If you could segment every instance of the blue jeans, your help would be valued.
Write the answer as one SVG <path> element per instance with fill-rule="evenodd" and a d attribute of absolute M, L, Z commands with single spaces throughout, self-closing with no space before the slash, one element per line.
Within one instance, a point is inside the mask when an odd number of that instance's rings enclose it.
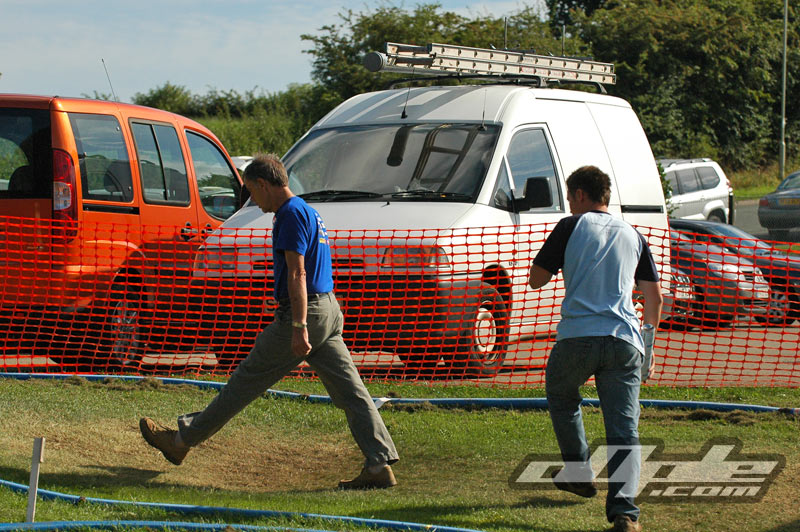
<path fill-rule="evenodd" d="M 641 464 L 638 434 L 640 374 L 643 355 L 633 345 L 612 336 L 570 338 L 557 341 L 549 357 L 546 372 L 546 391 L 551 419 L 563 460 L 572 481 L 590 481 L 592 477 L 589 449 L 586 439 L 580 406 L 583 401 L 578 389 L 594 374 L 603 416 L 609 453 L 608 474 L 609 478 L 606 513 L 610 523 L 618 515 L 624 514 L 637 521 L 640 509 L 633 503 L 638 486 Z M 614 446 L 624 446 L 620 452 L 610 453 Z"/>

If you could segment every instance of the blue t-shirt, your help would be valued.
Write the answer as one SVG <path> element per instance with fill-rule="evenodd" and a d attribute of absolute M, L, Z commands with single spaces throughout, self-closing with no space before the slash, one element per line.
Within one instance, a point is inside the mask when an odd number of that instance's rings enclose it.
<path fill-rule="evenodd" d="M 330 247 L 326 228 L 319 214 L 301 198 L 295 196 L 283 203 L 274 216 L 272 237 L 273 241 L 274 289 L 274 297 L 278 300 L 289 298 L 287 270 L 285 251 L 293 251 L 304 256 L 306 275 L 306 286 L 308 294 L 332 292 L 333 286 Z"/>
<path fill-rule="evenodd" d="M 557 329 L 557 339 L 591 336 L 613 336 L 629 342 L 643 353 L 644 347 L 632 299 L 635 280 L 658 282 L 658 273 L 647 243 L 643 236 L 628 223 L 604 212 L 592 211 L 562 219 L 550 234 L 533 262 L 554 275 L 563 270 L 566 291 L 561 310 L 561 320 Z"/>

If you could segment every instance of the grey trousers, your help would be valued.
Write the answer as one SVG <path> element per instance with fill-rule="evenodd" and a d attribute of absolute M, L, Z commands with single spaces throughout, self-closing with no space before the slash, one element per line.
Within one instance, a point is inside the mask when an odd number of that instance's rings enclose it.
<path fill-rule="evenodd" d="M 309 338 L 312 348 L 305 360 L 315 371 L 331 397 L 333 404 L 344 410 L 351 433 L 365 457 L 367 465 L 397 462 L 398 455 L 393 442 L 373 401 L 358 373 L 342 337 L 343 316 L 333 292 L 309 299 L 307 317 Z M 249 354 L 239 365 L 219 393 L 203 411 L 179 416 L 178 425 L 181 437 L 187 445 L 194 446 L 212 436 L 240 411 L 300 364 L 304 359 L 296 356 L 291 352 L 292 328 L 291 310 L 288 305 L 277 308 L 274 321 L 258 335 L 255 345 Z"/>

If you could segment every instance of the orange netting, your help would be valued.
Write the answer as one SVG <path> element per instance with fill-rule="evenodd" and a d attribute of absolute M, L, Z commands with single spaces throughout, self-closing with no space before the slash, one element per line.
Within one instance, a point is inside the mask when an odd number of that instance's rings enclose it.
<path fill-rule="evenodd" d="M 248 353 L 257 334 L 271 319 L 273 311 L 269 230 L 226 230 L 203 240 L 179 227 L 89 223 L 66 227 L 63 221 L 3 218 L 0 235 L 0 316 L 6 332 L 0 339 L 0 371 L 187 373 L 226 374 Z M 544 366 L 554 342 L 563 291 L 561 276 L 538 291 L 527 286 L 529 264 L 554 224 L 473 229 L 330 231 L 336 294 L 345 315 L 344 337 L 364 378 L 419 380 L 443 383 L 483 383 L 506 386 L 538 386 L 544 384 Z M 692 386 L 800 386 L 799 328 L 800 308 L 800 260 L 748 240 L 712 242 L 702 235 L 638 228 L 648 239 L 662 274 L 665 308 L 655 351 L 659 367 L 649 384 Z"/>

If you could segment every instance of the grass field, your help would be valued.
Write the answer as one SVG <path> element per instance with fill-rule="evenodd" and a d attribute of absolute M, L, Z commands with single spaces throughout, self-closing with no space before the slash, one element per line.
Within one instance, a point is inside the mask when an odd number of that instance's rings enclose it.
<path fill-rule="evenodd" d="M 151 379 L 130 384 L 112 380 L 95 384 L 75 377 L 65 381 L 32 381 L 0 380 L 0 479 L 26 484 L 28 480 L 33 437 L 47 438 L 39 487 L 85 497 L 352 516 L 416 522 L 494 531 L 605 531 L 602 494 L 590 501 L 556 491 L 528 491 L 509 488 L 509 476 L 527 454 L 558 452 L 546 411 L 527 411 L 442 409 L 424 405 L 412 408 L 386 406 L 381 410 L 402 457 L 394 469 L 400 485 L 388 491 L 350 493 L 333 490 L 339 480 L 357 473 L 362 459 L 346 428 L 343 414 L 330 405 L 267 397 L 253 403 L 214 437 L 192 451 L 182 466 L 174 467 L 144 443 L 138 432 L 137 419 L 145 414 L 173 427 L 176 414 L 202 409 L 215 392 L 184 385 L 165 386 Z M 697 453 L 710 437 L 738 437 L 746 454 L 776 453 L 786 456 L 786 466 L 761 502 L 744 504 L 708 502 L 642 503 L 642 523 L 648 531 L 725 531 L 734 530 L 787 532 L 800 529 L 800 509 L 797 504 L 800 467 L 800 420 L 783 414 L 724 413 L 644 409 L 640 427 L 642 437 L 664 440 L 667 453 Z M 188 517 L 154 509 L 45 501 L 38 504 L 36 521 L 135 520 L 193 521 L 311 527 L 329 530 L 367 530 L 361 527 L 303 520 L 254 519 L 225 516 Z M 642 397 L 800 406 L 800 391 L 793 389 L 698 389 L 644 388 Z M 372 394 L 410 397 L 501 397 L 542 396 L 542 390 L 376 384 L 368 385 Z M 27 496 L 0 488 L 0 522 L 23 522 Z M 602 437 L 602 417 L 596 408 L 584 409 L 587 431 L 591 440 Z M 279 387 L 305 393 L 321 393 L 320 383 L 289 379 Z M 593 389 L 587 387 L 585 397 L 595 397 Z"/>

